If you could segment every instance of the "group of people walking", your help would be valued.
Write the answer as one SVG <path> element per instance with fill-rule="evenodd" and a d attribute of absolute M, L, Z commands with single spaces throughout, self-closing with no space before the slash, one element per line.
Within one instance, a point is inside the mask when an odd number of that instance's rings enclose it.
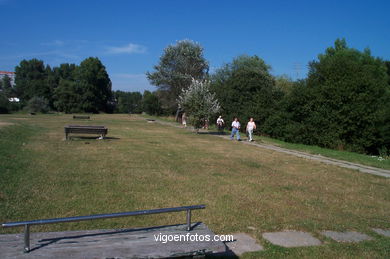
<path fill-rule="evenodd" d="M 235 134 L 238 141 L 241 141 L 240 132 L 241 125 L 237 117 L 235 117 L 231 125 L 232 129 L 232 130 L 230 138 L 233 141 Z M 247 122 L 246 130 L 248 137 L 248 141 L 253 141 L 253 133 L 256 128 L 256 125 L 253 118 L 251 117 L 248 123 Z M 222 132 L 225 126 L 225 123 L 222 117 L 223 116 L 219 116 L 216 122 L 217 126 L 219 132 Z M 187 117 L 185 113 L 183 113 L 182 116 L 182 124 L 185 128 L 187 126 L 186 119 L 187 121 Z M 208 129 L 208 121 L 205 121 L 205 125 L 204 128 Z"/>
<path fill-rule="evenodd" d="M 230 139 L 233 140 L 235 135 L 238 141 L 241 141 L 240 132 L 241 125 L 237 117 L 235 117 L 233 121 L 231 126 L 232 128 Z M 248 122 L 246 127 L 246 131 L 248 135 L 248 141 L 253 141 L 253 133 L 256 128 L 256 125 L 253 118 L 250 118 L 249 122 Z M 217 126 L 219 131 L 223 130 L 224 124 L 225 124 L 223 118 L 222 120 L 222 116 L 219 116 L 218 120 L 217 118 Z"/>

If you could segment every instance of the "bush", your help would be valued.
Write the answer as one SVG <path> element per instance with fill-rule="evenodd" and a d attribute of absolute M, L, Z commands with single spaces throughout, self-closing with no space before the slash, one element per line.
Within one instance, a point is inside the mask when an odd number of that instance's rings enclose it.
<path fill-rule="evenodd" d="M 287 141 L 361 153 L 370 153 L 377 154 L 379 149 L 389 148 L 390 142 L 390 127 L 386 126 L 390 120 L 390 97 L 387 72 L 386 68 L 382 60 L 371 56 L 369 49 L 362 52 L 352 48 L 348 48 L 344 40 L 337 40 L 334 47 L 328 48 L 325 53 L 319 55 L 319 60 L 310 62 L 308 80 L 297 83 L 284 97 L 279 106 L 279 110 L 265 123 L 265 133 Z"/>
<path fill-rule="evenodd" d="M 8 99 L 5 95 L 0 92 L 0 114 L 4 114 L 9 113 L 9 111 L 10 103 Z"/>
<path fill-rule="evenodd" d="M 33 97 L 28 101 L 27 108 L 29 112 L 36 112 L 47 113 L 49 110 L 48 102 L 45 98 L 41 97 Z"/>

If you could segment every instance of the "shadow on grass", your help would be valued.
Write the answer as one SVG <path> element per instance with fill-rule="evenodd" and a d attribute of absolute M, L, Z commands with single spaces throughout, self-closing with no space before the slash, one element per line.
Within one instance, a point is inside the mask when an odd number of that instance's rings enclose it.
<path fill-rule="evenodd" d="M 99 137 L 93 136 L 73 136 L 68 138 L 70 139 L 68 140 L 73 140 L 75 141 L 80 140 L 78 141 L 87 140 L 118 140 L 121 138 L 115 137 L 104 137 L 104 139 L 99 139 Z"/>

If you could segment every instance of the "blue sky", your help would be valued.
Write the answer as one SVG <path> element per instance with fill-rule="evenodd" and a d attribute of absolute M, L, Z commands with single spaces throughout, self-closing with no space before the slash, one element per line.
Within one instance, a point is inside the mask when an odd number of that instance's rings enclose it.
<path fill-rule="evenodd" d="M 345 38 L 349 46 L 361 50 L 369 46 L 373 55 L 390 61 L 390 1 L 335 1 L 331 0 L 323 1 L 250 1 L 162 0 L 158 1 L 90 0 L 49 0 L 0 0 L 1 37 L 0 44 L 0 70 L 13 71 L 15 66 L 23 59 L 37 58 L 52 66 L 57 66 L 62 63 L 79 63 L 87 57 L 99 57 L 105 66 L 113 83 L 113 90 L 135 91 L 156 90 L 148 82 L 145 76 L 145 71 L 152 71 L 165 47 L 183 39 L 191 39 L 201 44 L 204 48 L 204 55 L 209 62 L 211 72 L 241 54 L 257 55 L 264 59 L 272 68 L 272 74 L 277 75 L 285 74 L 293 78 L 306 76 L 308 62 L 315 59 L 338 38 Z"/>

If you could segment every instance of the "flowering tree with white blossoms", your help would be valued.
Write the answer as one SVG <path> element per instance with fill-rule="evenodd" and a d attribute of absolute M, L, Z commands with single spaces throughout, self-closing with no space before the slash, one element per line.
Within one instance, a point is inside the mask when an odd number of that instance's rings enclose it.
<path fill-rule="evenodd" d="M 188 89 L 183 89 L 178 99 L 179 108 L 187 113 L 190 123 L 194 126 L 197 131 L 201 127 L 203 122 L 220 111 L 220 106 L 218 100 L 216 99 L 215 94 L 210 92 L 210 81 L 204 80 L 197 80 L 193 79 L 191 84 Z"/>

